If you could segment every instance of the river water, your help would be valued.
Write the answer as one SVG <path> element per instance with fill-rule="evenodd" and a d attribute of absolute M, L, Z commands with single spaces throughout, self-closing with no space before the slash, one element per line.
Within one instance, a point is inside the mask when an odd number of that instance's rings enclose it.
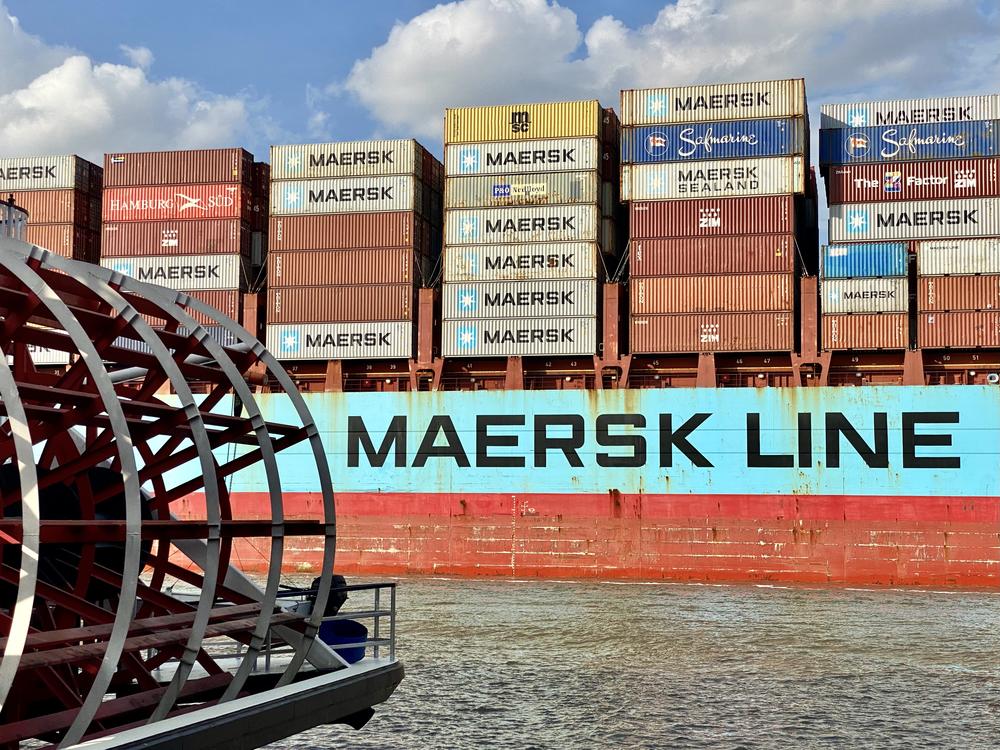
<path fill-rule="evenodd" d="M 274 748 L 526 748 L 879 748 L 1000 748 L 1000 594 L 786 587 L 405 578 L 398 582 L 398 653 L 406 665 L 406 677 L 392 697 L 360 732 L 340 725 L 323 727 L 270 746 Z"/>

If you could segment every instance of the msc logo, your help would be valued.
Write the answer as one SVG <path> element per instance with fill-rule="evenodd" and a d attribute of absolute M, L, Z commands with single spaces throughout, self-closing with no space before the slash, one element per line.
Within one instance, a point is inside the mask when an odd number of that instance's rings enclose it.
<path fill-rule="evenodd" d="M 461 221 L 460 228 L 460 235 L 463 240 L 473 240 L 479 238 L 478 217 L 472 216 L 468 216 Z"/>
<path fill-rule="evenodd" d="M 852 110 L 848 111 L 846 119 L 847 125 L 852 128 L 867 126 L 867 114 L 865 110 L 861 109 L 862 110 Z"/>
<path fill-rule="evenodd" d="M 862 157 L 868 153 L 870 146 L 869 137 L 862 133 L 853 133 L 847 136 L 845 147 L 846 153 L 851 157 Z"/>
<path fill-rule="evenodd" d="M 479 171 L 480 167 L 480 153 L 478 148 L 462 148 L 459 153 L 459 167 L 460 173 L 475 173 Z"/>
<path fill-rule="evenodd" d="M 280 348 L 282 352 L 293 352 L 298 350 L 299 346 L 299 335 L 298 331 L 292 330 L 287 330 L 281 335 L 280 344 Z"/>
<path fill-rule="evenodd" d="M 477 342 L 477 332 L 475 327 L 469 326 L 461 326 L 456 329 L 456 344 L 459 349 L 475 349 Z"/>
<path fill-rule="evenodd" d="M 868 212 L 864 209 L 847 210 L 845 219 L 848 233 L 856 234 L 857 233 L 863 233 L 867 231 L 869 227 L 869 221 Z"/>
<path fill-rule="evenodd" d="M 645 149 L 648 155 L 656 157 L 662 155 L 668 151 L 668 138 L 663 132 L 655 132 L 646 137 L 645 144 Z"/>
<path fill-rule="evenodd" d="M 646 106 L 646 113 L 648 117 L 653 118 L 666 115 L 668 111 L 668 100 L 666 96 L 662 94 L 652 94 L 647 97 Z"/>
<path fill-rule="evenodd" d="M 510 121 L 511 131 L 514 133 L 527 133 L 530 125 L 530 117 L 528 111 L 520 111 L 518 112 L 512 112 Z"/>
<path fill-rule="evenodd" d="M 467 288 L 461 288 L 456 291 L 457 305 L 460 313 L 474 313 L 477 308 L 477 295 L 475 290 Z"/>
<path fill-rule="evenodd" d="M 901 171 L 897 170 L 886 172 L 883 177 L 883 191 L 886 193 L 900 193 L 902 190 L 902 175 Z"/>

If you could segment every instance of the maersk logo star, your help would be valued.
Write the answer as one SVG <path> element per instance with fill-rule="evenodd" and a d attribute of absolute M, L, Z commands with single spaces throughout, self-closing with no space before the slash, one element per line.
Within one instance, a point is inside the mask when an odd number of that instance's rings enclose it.
<path fill-rule="evenodd" d="M 296 189 L 290 189 L 286 190 L 285 197 L 285 202 L 286 206 L 294 206 L 298 205 L 300 198 L 300 192 Z"/>
<path fill-rule="evenodd" d="M 862 110 L 853 110 L 848 112 L 847 117 L 847 123 L 850 128 L 867 126 L 867 118 L 866 113 Z"/>
<path fill-rule="evenodd" d="M 112 263 L 111 270 L 127 276 L 133 276 L 133 266 L 131 262 L 125 261 L 120 261 Z"/>
<path fill-rule="evenodd" d="M 284 351 L 294 351 L 298 349 L 299 345 L 299 337 L 297 331 L 287 331 L 282 335 L 281 342 L 281 349 Z"/>
<path fill-rule="evenodd" d="M 667 114 L 668 109 L 667 98 L 663 95 L 650 95 L 647 99 L 647 115 L 650 117 L 654 117 Z"/>
<path fill-rule="evenodd" d="M 465 173 L 469 173 L 478 172 L 480 167 L 479 149 L 462 149 L 460 152 L 460 172 Z"/>
<path fill-rule="evenodd" d="M 459 348 L 471 349 L 476 347 L 476 329 L 471 327 L 459 327 L 456 332 L 456 343 Z"/>
<path fill-rule="evenodd" d="M 301 156 L 298 154 L 293 154 L 288 157 L 286 162 L 286 166 L 289 170 L 293 170 L 297 171 L 300 169 L 302 162 Z"/>
<path fill-rule="evenodd" d="M 463 219 L 460 228 L 461 236 L 466 239 L 473 239 L 478 238 L 478 218 L 474 217 L 468 217 Z"/>
<path fill-rule="evenodd" d="M 869 219 L 866 210 L 857 210 L 853 211 L 848 211 L 846 219 L 848 232 L 853 233 L 858 233 L 865 232 L 868 228 Z"/>
<path fill-rule="evenodd" d="M 459 289 L 457 292 L 457 301 L 460 312 L 474 312 L 477 306 L 477 296 L 475 291 L 471 289 Z"/>
<path fill-rule="evenodd" d="M 658 194 L 664 192 L 667 186 L 667 182 L 665 176 L 658 174 L 654 174 L 649 178 L 648 185 L 649 192 L 652 194 Z"/>

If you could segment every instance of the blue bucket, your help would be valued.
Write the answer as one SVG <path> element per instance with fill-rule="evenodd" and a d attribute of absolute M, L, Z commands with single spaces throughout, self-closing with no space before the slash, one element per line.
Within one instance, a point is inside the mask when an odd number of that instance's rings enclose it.
<path fill-rule="evenodd" d="M 333 646 L 335 651 L 348 663 L 355 663 L 362 660 L 365 655 L 365 648 L 363 644 L 367 638 L 368 632 L 367 627 L 359 622 L 351 620 L 334 620 L 321 623 L 318 634 L 321 640 L 328 645 Z M 351 645 L 351 648 L 337 647 L 343 645 Z"/>

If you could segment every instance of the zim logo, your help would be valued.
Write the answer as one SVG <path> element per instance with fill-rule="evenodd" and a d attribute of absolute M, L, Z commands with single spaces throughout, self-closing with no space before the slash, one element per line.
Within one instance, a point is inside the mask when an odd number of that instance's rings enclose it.
<path fill-rule="evenodd" d="M 662 155 L 668 151 L 668 138 L 663 132 L 654 132 L 645 138 L 645 149 L 647 154 L 654 157 Z"/>
<path fill-rule="evenodd" d="M 512 133 L 527 133 L 530 125 L 530 119 L 529 112 L 525 111 L 516 111 L 511 113 L 510 125 Z"/>
<path fill-rule="evenodd" d="M 717 208 L 706 208 L 699 210 L 699 228 L 721 228 L 721 209 Z"/>
<path fill-rule="evenodd" d="M 859 133 L 853 133 L 847 136 L 845 147 L 848 156 L 853 157 L 862 157 L 868 153 L 870 146 L 869 139 L 865 134 Z"/>
<path fill-rule="evenodd" d="M 720 334 L 720 325 L 716 323 L 711 324 L 702 324 L 700 327 L 700 343 L 719 343 L 721 339 Z"/>

